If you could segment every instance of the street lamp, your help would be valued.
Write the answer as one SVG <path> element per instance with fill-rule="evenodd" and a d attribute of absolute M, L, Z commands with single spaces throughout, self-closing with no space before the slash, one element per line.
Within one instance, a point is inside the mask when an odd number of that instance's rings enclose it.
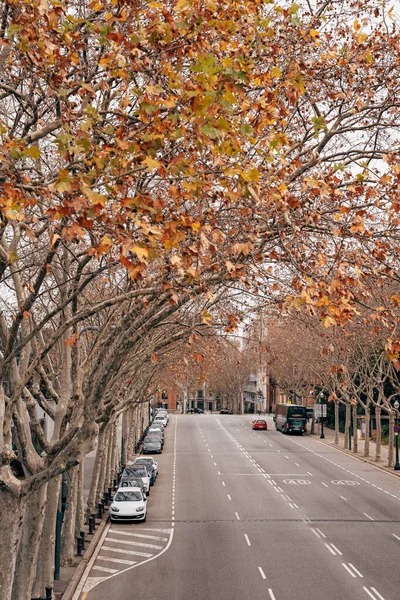
<path fill-rule="evenodd" d="M 324 420 L 322 407 L 323 405 L 322 401 L 324 397 L 324 393 L 321 391 L 318 397 L 320 401 L 320 412 L 321 428 L 320 439 L 325 439 L 324 430 L 324 423 L 323 418 Z"/>
<path fill-rule="evenodd" d="M 398 434 L 399 432 L 398 417 L 399 401 L 396 399 L 393 405 L 396 411 L 395 422 L 395 432 L 394 430 L 396 449 L 396 459 L 394 467 L 394 470 L 400 470 L 399 455 L 399 442 L 398 440 L 399 436 Z"/>

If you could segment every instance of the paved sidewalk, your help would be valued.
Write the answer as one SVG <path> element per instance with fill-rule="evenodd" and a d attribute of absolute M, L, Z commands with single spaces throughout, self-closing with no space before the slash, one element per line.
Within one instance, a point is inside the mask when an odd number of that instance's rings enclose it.
<path fill-rule="evenodd" d="M 339 444 L 335 445 L 335 431 L 325 426 L 324 431 L 325 439 L 321 439 L 320 441 L 328 445 L 338 448 L 347 453 L 384 470 L 400 477 L 400 471 L 394 471 L 393 468 L 388 468 L 388 445 L 381 445 L 381 460 L 376 461 L 375 457 L 376 451 L 376 444 L 374 440 L 370 439 L 369 451 L 370 457 L 364 457 L 364 452 L 365 440 L 358 439 L 358 450 L 355 454 L 353 450 L 349 451 L 344 449 L 344 433 L 339 432 Z M 320 439 L 320 434 L 319 425 L 315 424 L 315 434 L 309 434 L 310 437 Z M 352 440 L 352 449 L 353 447 L 353 438 Z"/>

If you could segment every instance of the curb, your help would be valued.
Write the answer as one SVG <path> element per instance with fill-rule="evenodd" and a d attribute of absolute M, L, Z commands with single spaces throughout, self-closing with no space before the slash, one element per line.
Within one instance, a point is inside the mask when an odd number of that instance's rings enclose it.
<path fill-rule="evenodd" d="M 382 466 L 375 464 L 368 460 L 364 457 L 356 455 L 352 452 L 339 447 L 333 443 L 334 444 L 328 443 L 330 442 L 323 441 L 309 434 L 306 436 L 324 445 L 332 448 L 339 451 L 344 454 L 350 457 L 360 461 L 366 464 L 368 464 L 377 469 L 398 479 L 400 478 L 400 471 L 398 475 L 394 472 L 393 472 L 387 467 Z"/>
<path fill-rule="evenodd" d="M 96 531 L 91 541 L 70 582 L 61 599 L 62 600 L 72 600 L 74 594 L 89 562 L 91 558 L 94 553 L 98 543 L 108 522 L 108 515 L 107 518 L 102 520 L 102 521 L 96 529 Z"/>

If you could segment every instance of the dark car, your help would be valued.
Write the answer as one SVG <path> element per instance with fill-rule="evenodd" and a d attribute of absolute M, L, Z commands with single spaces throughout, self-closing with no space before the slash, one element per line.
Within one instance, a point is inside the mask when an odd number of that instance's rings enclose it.
<path fill-rule="evenodd" d="M 187 408 L 187 413 L 192 414 L 195 412 L 193 408 L 189 408 L 188 410 Z"/>
<path fill-rule="evenodd" d="M 204 410 L 200 408 L 195 408 L 194 411 L 194 413 L 199 414 L 204 414 Z"/>
<path fill-rule="evenodd" d="M 151 439 L 145 438 L 142 448 L 143 454 L 147 454 L 160 453 L 162 452 L 162 444 L 161 439 Z"/>
<path fill-rule="evenodd" d="M 218 412 L 221 414 L 229 414 L 229 410 L 227 408 L 223 408 Z"/>

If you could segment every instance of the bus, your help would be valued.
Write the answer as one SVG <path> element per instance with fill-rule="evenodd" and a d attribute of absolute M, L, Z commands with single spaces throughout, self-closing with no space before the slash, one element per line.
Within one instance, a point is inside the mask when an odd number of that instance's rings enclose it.
<path fill-rule="evenodd" d="M 274 419 L 276 429 L 281 431 L 284 433 L 298 432 L 302 434 L 306 431 L 307 415 L 307 411 L 305 406 L 290 404 L 277 404 L 276 407 Z"/>

